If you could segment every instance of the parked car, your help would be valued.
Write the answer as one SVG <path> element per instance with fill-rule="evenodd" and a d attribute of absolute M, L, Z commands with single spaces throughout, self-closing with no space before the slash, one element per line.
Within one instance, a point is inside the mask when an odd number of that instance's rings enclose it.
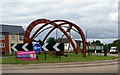
<path fill-rule="evenodd" d="M 114 54 L 118 53 L 117 47 L 111 47 L 110 50 L 110 54 L 116 53 Z"/>

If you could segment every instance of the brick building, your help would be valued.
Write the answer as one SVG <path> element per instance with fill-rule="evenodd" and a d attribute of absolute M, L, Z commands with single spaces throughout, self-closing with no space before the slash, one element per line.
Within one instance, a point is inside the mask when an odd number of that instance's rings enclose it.
<path fill-rule="evenodd" d="M 24 35 L 24 28 L 23 30 L 22 26 L 6 25 L 2 24 L 0 24 L 0 53 L 5 54 L 11 54 L 12 53 L 11 50 L 11 44 L 14 43 L 23 43 Z"/>

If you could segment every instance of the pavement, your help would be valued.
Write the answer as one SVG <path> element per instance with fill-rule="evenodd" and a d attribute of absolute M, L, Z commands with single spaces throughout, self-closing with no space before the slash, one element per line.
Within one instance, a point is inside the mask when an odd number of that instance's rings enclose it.
<path fill-rule="evenodd" d="M 118 60 L 105 60 L 103 61 L 99 61 L 83 62 L 77 62 L 61 63 L 48 63 L 32 64 L 5 64 L 1 65 L 2 69 L 2 73 L 118 73 Z"/>
<path fill-rule="evenodd" d="M 107 53 L 107 56 L 114 56 L 118 57 L 118 54 L 113 54 Z M 100 55 L 104 55 L 104 53 L 103 53 Z"/>
<path fill-rule="evenodd" d="M 76 62 L 60 63 L 48 63 L 32 64 L 0 64 L 0 73 L 118 73 L 118 66 L 120 63 L 118 65 L 118 60 L 101 60 L 103 61 L 98 61 L 82 62 Z M 118 54 L 106 54 L 109 56 L 114 56 L 118 57 Z M 100 54 L 103 55 L 105 54 Z"/>

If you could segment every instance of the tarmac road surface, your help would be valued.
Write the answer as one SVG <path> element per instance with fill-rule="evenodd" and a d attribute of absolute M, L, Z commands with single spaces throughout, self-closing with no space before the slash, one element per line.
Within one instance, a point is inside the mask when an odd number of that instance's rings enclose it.
<path fill-rule="evenodd" d="M 118 54 L 113 54 L 107 53 L 107 56 L 113 56 L 118 57 Z M 104 53 L 100 54 L 103 55 L 104 55 Z"/>
<path fill-rule="evenodd" d="M 33 64 L 24 64 L 26 65 L 20 64 L 11 64 L 13 65 L 9 64 L 3 64 L 2 67 L 2 73 L 118 73 L 118 61 L 116 60 L 107 60 L 105 61 L 96 61 L 92 62 L 94 61 L 90 62 L 77 62 L 61 63 L 49 63 Z"/>

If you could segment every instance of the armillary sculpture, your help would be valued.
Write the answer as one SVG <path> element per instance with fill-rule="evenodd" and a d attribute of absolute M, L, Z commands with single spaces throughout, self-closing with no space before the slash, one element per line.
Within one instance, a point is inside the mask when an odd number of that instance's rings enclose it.
<path fill-rule="evenodd" d="M 74 50 L 74 51 L 76 54 L 80 51 L 79 50 L 78 46 L 76 46 L 71 37 L 69 34 L 71 30 L 73 30 L 80 35 L 82 39 L 83 47 L 82 54 L 84 58 L 86 55 L 86 40 L 83 32 L 81 28 L 78 26 L 77 25 L 65 20 L 55 20 L 51 21 L 47 19 L 40 19 L 33 21 L 27 28 L 25 32 L 24 39 L 24 43 L 32 43 L 38 35 L 39 35 L 46 30 L 50 29 L 51 28 L 53 29 L 49 30 L 49 31 L 45 37 L 44 36 L 43 43 L 45 42 L 47 38 L 51 33 L 52 32 L 56 29 L 59 29 L 63 34 L 63 35 L 61 38 L 62 40 L 63 36 L 66 36 L 69 42 L 72 46 Z M 45 25 L 41 25 L 34 33 L 30 38 L 30 34 L 35 26 L 40 25 L 40 24 L 44 24 Z M 66 30 L 63 28 L 67 28 L 67 30 Z M 50 27 L 48 27 L 49 24 Z M 46 27 L 48 28 L 45 28 Z"/>

